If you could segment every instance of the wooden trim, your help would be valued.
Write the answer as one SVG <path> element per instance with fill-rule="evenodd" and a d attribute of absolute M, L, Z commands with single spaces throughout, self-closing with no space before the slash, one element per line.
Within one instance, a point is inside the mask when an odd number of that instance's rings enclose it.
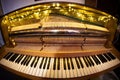
<path fill-rule="evenodd" d="M 35 56 L 48 57 L 72 57 L 85 56 L 93 55 L 98 54 L 104 53 L 108 52 L 112 50 L 112 48 L 107 49 L 93 50 L 85 50 L 71 51 L 58 51 L 56 52 L 47 50 L 43 51 L 45 50 L 41 51 L 38 50 L 34 51 L 36 50 L 32 50 L 28 49 L 30 50 L 24 49 L 25 50 L 21 49 L 9 48 L 6 48 L 6 53 L 11 52 L 22 54 L 30 55 Z"/>

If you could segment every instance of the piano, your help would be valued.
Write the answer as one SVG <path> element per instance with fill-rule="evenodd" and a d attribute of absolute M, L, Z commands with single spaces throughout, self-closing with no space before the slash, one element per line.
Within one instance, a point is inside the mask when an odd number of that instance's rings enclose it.
<path fill-rule="evenodd" d="M 84 5 L 73 1 L 73 2 L 60 1 L 56 2 L 52 1 L 53 2 L 45 2 L 39 3 L 21 8 L 4 15 L 1 19 L 1 26 L 0 26 L 2 31 L 4 40 L 6 45 L 2 47 L 0 53 L 0 66 L 18 75 L 22 76 L 26 78 L 35 80 L 54 79 L 84 79 L 82 80 L 93 78 L 91 77 L 99 76 L 99 75 L 114 69 L 119 66 L 120 66 L 120 56 L 119 52 L 115 49 L 112 43 L 114 36 L 117 24 L 117 19 L 113 16 L 109 14 L 93 8 Z"/>

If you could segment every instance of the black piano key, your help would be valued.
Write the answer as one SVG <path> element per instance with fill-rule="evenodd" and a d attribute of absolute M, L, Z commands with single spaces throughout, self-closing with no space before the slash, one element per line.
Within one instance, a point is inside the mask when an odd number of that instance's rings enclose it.
<path fill-rule="evenodd" d="M 58 61 L 57 70 L 60 70 L 60 58 L 58 58 Z"/>
<path fill-rule="evenodd" d="M 107 62 L 107 58 L 106 60 L 105 55 L 104 57 L 102 53 L 101 55 L 106 63 Z"/>
<path fill-rule="evenodd" d="M 29 61 L 30 55 L 28 55 L 27 59 L 24 64 L 26 67 L 27 62 Z"/>
<path fill-rule="evenodd" d="M 102 63 L 106 62 L 106 60 L 103 56 L 99 54 L 100 55 L 97 55 L 99 59 L 100 59 Z"/>
<path fill-rule="evenodd" d="M 5 58 L 11 53 L 7 53 L 3 58 L 7 59 Z"/>
<path fill-rule="evenodd" d="M 56 70 L 56 58 L 54 58 L 53 69 L 54 70 Z"/>
<path fill-rule="evenodd" d="M 13 59 L 15 55 L 14 53 L 9 59 L 9 61 L 13 61 Z"/>
<path fill-rule="evenodd" d="M 87 57 L 90 61 L 92 65 L 93 67 L 94 65 L 94 64 L 90 57 L 88 55 Z"/>
<path fill-rule="evenodd" d="M 82 68 L 84 67 L 82 62 L 79 56 L 78 58 L 79 62 Z"/>
<path fill-rule="evenodd" d="M 31 56 L 29 55 L 27 59 L 25 64 L 23 64 L 27 66 L 27 64 Z"/>
<path fill-rule="evenodd" d="M 23 61 L 23 65 L 26 65 L 28 60 L 30 56 L 28 54 L 24 62 Z"/>
<path fill-rule="evenodd" d="M 98 54 L 97 56 L 100 60 L 103 64 L 104 62 L 104 61 Z"/>
<path fill-rule="evenodd" d="M 69 59 L 68 57 L 67 60 L 68 70 L 70 70 L 70 66 Z"/>
<path fill-rule="evenodd" d="M 38 56 L 35 56 L 31 64 L 31 66 L 32 68 L 34 64 L 37 57 Z"/>
<path fill-rule="evenodd" d="M 38 56 L 34 56 L 36 57 L 34 61 L 33 59 L 33 63 L 32 67 L 35 67 L 36 62 L 38 58 Z"/>
<path fill-rule="evenodd" d="M 15 63 L 18 63 L 19 58 L 23 55 L 21 55 L 19 54 L 18 58 L 16 59 Z"/>
<path fill-rule="evenodd" d="M 102 54 L 101 55 L 104 59 L 106 63 L 108 61 L 106 57 Z"/>
<path fill-rule="evenodd" d="M 27 57 L 28 56 L 25 56 L 21 63 L 22 66 L 25 61 Z"/>
<path fill-rule="evenodd" d="M 28 61 L 27 60 L 26 66 L 28 66 L 28 65 L 32 58 L 32 57 L 31 55 Z"/>
<path fill-rule="evenodd" d="M 70 59 L 72 69 L 74 69 L 74 67 L 73 62 L 71 56 Z"/>
<path fill-rule="evenodd" d="M 79 63 L 77 59 L 77 57 L 75 57 L 75 59 L 78 69 L 80 69 L 80 67 Z"/>
<path fill-rule="evenodd" d="M 104 54 L 103 54 L 110 62 L 111 60 L 111 59 L 106 53 Z"/>
<path fill-rule="evenodd" d="M 19 62 L 23 59 L 21 58 L 24 58 L 24 55 L 22 55 L 19 59 L 17 63 L 21 63 Z"/>
<path fill-rule="evenodd" d="M 22 55 L 18 55 L 20 56 L 16 59 L 15 63 L 18 63 L 19 59 L 23 56 Z"/>
<path fill-rule="evenodd" d="M 15 61 L 19 55 L 20 54 L 15 54 L 14 59 L 13 57 L 12 61 Z"/>
<path fill-rule="evenodd" d="M 8 60 L 12 55 L 14 53 L 10 52 L 9 52 L 8 56 L 4 59 L 7 59 Z"/>
<path fill-rule="evenodd" d="M 22 64 L 26 56 L 27 55 L 23 55 L 23 57 L 19 60 L 20 64 Z"/>
<path fill-rule="evenodd" d="M 83 59 L 87 67 L 89 67 L 89 65 L 86 60 L 84 56 L 83 55 Z"/>
<path fill-rule="evenodd" d="M 98 63 L 99 64 L 101 64 L 101 62 L 94 54 L 94 57 Z"/>
<path fill-rule="evenodd" d="M 64 70 L 66 70 L 66 62 L 64 57 L 63 60 Z"/>
<path fill-rule="evenodd" d="M 46 57 L 43 67 L 44 70 L 45 68 L 47 63 L 47 59 L 49 58 Z"/>
<path fill-rule="evenodd" d="M 91 62 L 90 61 L 87 57 L 88 56 L 85 56 L 86 60 L 90 67 L 91 66 L 92 66 Z"/>
<path fill-rule="evenodd" d="M 23 65 L 25 60 L 26 60 L 27 56 L 25 55 L 24 59 L 21 61 L 21 65 Z"/>
<path fill-rule="evenodd" d="M 10 52 L 9 52 L 2 58 L 5 58 L 6 60 L 7 56 L 8 56 L 12 53 Z"/>
<path fill-rule="evenodd" d="M 16 64 L 17 59 L 21 56 L 20 55 L 19 53 L 14 61 Z"/>
<path fill-rule="evenodd" d="M 86 61 L 88 64 L 88 66 L 92 66 L 91 65 L 88 61 L 87 57 L 86 56 L 84 57 Z"/>
<path fill-rule="evenodd" d="M 39 67 L 41 69 L 43 64 L 44 58 L 45 57 L 43 57 Z"/>
<path fill-rule="evenodd" d="M 47 68 L 48 70 L 50 66 L 50 64 L 51 58 L 49 57 Z"/>
<path fill-rule="evenodd" d="M 24 64 L 27 58 L 27 54 L 23 60 L 22 59 L 21 65 L 25 65 Z"/>
<path fill-rule="evenodd" d="M 37 57 L 37 59 L 34 65 L 34 68 L 36 68 L 38 62 L 40 57 Z"/>
<path fill-rule="evenodd" d="M 93 57 L 95 56 L 91 56 L 91 57 L 96 64 L 98 65 L 98 64 L 95 58 Z"/>
<path fill-rule="evenodd" d="M 97 65 L 99 64 L 95 57 L 96 56 L 91 56 L 93 60 L 94 60 Z"/>
<path fill-rule="evenodd" d="M 16 54 L 13 53 L 8 60 L 11 61 L 11 58 Z"/>
<path fill-rule="evenodd" d="M 109 51 L 107 54 L 108 54 L 113 60 L 117 58 L 111 53 Z"/>

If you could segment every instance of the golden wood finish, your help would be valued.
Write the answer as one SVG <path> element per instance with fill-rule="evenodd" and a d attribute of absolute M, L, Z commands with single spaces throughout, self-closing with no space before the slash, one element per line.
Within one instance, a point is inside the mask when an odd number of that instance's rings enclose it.
<path fill-rule="evenodd" d="M 49 15 L 54 14 L 62 15 L 68 17 L 72 18 L 72 19 L 77 21 L 80 22 L 89 24 L 98 25 L 102 26 L 108 29 L 111 33 L 111 34 L 113 33 L 114 35 L 115 28 L 116 18 L 114 18 L 114 17 L 110 15 L 95 9 L 90 8 L 83 5 L 76 4 L 70 3 L 48 3 L 44 4 L 39 4 L 35 5 L 20 9 L 16 11 L 10 13 L 4 16 L 2 20 L 1 27 L 2 25 L 2 30 L 4 34 L 4 38 L 7 46 L 14 46 L 16 45 L 13 39 L 9 35 L 12 31 L 13 29 L 12 28 L 16 27 L 23 28 L 19 26 L 26 25 L 35 23 L 39 23 L 40 25 L 40 26 L 46 22 L 48 18 Z M 113 35 L 111 35 L 110 34 L 111 40 L 109 39 L 110 43 L 112 39 L 113 41 Z M 110 27 L 112 28 L 109 28 Z"/>
<path fill-rule="evenodd" d="M 12 52 L 23 54 L 31 55 L 35 56 L 36 54 L 36 56 L 51 57 L 71 57 L 84 56 L 98 54 L 109 52 L 113 49 L 111 48 L 107 49 L 104 47 L 102 46 L 104 45 L 98 45 L 94 46 L 94 45 L 83 46 L 81 49 L 80 45 L 76 45 L 70 44 L 72 45 L 68 44 L 70 45 L 45 45 L 45 46 L 42 51 L 41 48 L 44 46 L 37 44 L 38 45 L 34 44 L 36 45 L 32 44 L 33 45 L 25 44 L 21 44 L 16 47 L 14 48 L 6 48 L 6 53 L 9 52 L 14 51 Z"/>

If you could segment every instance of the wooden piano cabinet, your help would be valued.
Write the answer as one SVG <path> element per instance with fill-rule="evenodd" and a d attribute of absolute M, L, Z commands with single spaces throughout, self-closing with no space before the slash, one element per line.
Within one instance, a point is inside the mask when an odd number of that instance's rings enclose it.
<path fill-rule="evenodd" d="M 71 80 L 85 80 L 98 76 L 114 69 L 120 66 L 120 54 L 112 45 L 112 41 L 114 37 L 114 33 L 116 29 L 116 25 L 117 19 L 114 17 L 106 13 L 93 8 L 87 7 L 87 3 L 90 6 L 96 6 L 97 0 L 86 0 L 86 6 L 75 2 L 76 3 L 60 2 L 51 2 L 47 3 L 45 2 L 27 6 L 25 7 L 12 12 L 5 15 L 1 18 L 1 28 L 3 33 L 3 37 L 5 41 L 5 46 L 0 49 L 0 66 L 9 71 L 15 73 L 13 74 L 19 75 L 28 79 L 37 80 L 52 80 L 50 79 L 62 80 L 66 79 Z"/>

